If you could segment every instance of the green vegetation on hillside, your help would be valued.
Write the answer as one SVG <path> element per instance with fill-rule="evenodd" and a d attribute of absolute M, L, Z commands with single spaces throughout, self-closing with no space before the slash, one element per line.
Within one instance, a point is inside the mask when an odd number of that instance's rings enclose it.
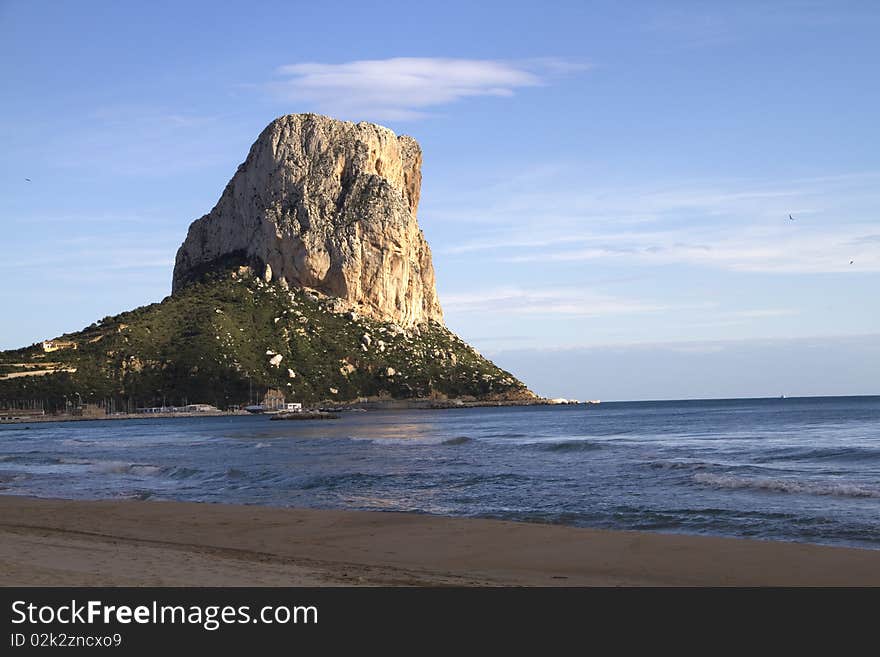
<path fill-rule="evenodd" d="M 208 403 L 224 408 L 256 401 L 268 388 L 282 389 L 288 401 L 312 403 L 324 400 L 345 401 L 360 398 L 456 398 L 511 399 L 532 397 L 522 383 L 484 358 L 439 323 L 406 331 L 393 324 L 374 321 L 342 308 L 339 300 L 263 282 L 245 267 L 210 274 L 163 301 L 101 320 L 81 331 L 59 337 L 56 341 L 76 344 L 46 353 L 41 343 L 22 349 L 0 352 L 0 406 L 16 400 L 44 400 L 48 409 L 64 408 L 67 401 L 95 402 L 114 399 L 118 407 L 153 406 L 161 404 Z M 52 373 L 14 377 L 15 373 L 39 371 Z"/>

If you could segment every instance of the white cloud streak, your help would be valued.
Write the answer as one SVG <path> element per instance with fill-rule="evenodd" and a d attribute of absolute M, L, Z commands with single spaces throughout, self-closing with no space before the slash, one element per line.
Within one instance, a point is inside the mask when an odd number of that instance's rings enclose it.
<path fill-rule="evenodd" d="M 682 264 L 736 271 L 786 274 L 805 273 L 880 272 L 880 241 L 875 222 L 863 210 L 880 204 L 876 172 L 783 182 L 773 186 L 737 181 L 696 184 L 668 189 L 589 189 L 556 176 L 550 168 L 533 178 L 525 194 L 503 182 L 486 197 L 500 199 L 482 207 L 442 208 L 435 216 L 446 224 L 459 216 L 478 236 L 463 242 L 436 245 L 436 252 L 463 256 L 481 251 L 501 262 L 524 263 L 555 263 L 598 261 L 636 266 Z"/>
<path fill-rule="evenodd" d="M 441 301 L 446 312 L 459 314 L 472 313 L 480 314 L 547 315 L 560 315 L 586 317 L 655 312 L 670 310 L 668 306 L 634 300 L 618 298 L 578 288 L 533 288 L 505 287 L 463 293 L 441 294 Z"/>
<path fill-rule="evenodd" d="M 359 120 L 411 120 L 425 117 L 427 109 L 456 102 L 466 98 L 482 96 L 510 97 L 519 89 L 542 85 L 549 77 L 584 69 L 584 65 L 557 59 L 543 59 L 514 62 L 491 60 L 409 57 L 399 57 L 381 60 L 361 60 L 338 64 L 316 63 L 298 63 L 281 66 L 277 72 L 284 79 L 271 85 L 271 89 L 283 99 L 335 116 Z"/>
<path fill-rule="evenodd" d="M 628 264 L 643 265 L 688 264 L 743 272 L 788 274 L 860 272 L 880 272 L 880 245 L 859 239 L 859 231 L 852 228 L 803 230 L 779 227 L 768 229 L 724 229 L 698 231 L 692 228 L 674 229 L 661 233 L 654 233 L 605 236 L 599 238 L 604 244 L 598 248 L 593 246 L 503 257 L 504 261 L 517 263 L 536 262 L 576 262 L 617 259 Z"/>
<path fill-rule="evenodd" d="M 542 353 L 567 352 L 588 352 L 600 350 L 619 350 L 621 353 L 627 351 L 663 349 L 683 353 L 713 353 L 748 346 L 772 348 L 780 348 L 790 344 L 805 348 L 823 349 L 827 340 L 856 346 L 865 345 L 880 347 L 880 333 L 859 333 L 857 334 L 823 334 L 811 336 L 791 337 L 734 338 L 718 340 L 636 341 L 585 343 L 574 342 L 566 344 L 560 344 L 518 347 L 510 346 L 490 351 L 485 353 L 498 354 L 522 351 Z"/>

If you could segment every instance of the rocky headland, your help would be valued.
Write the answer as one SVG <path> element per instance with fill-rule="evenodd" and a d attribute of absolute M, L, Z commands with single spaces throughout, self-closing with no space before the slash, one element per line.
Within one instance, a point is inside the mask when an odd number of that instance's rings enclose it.
<path fill-rule="evenodd" d="M 415 140 L 374 124 L 344 122 L 310 113 L 282 116 L 265 127 L 210 212 L 193 222 L 175 260 L 171 295 L 162 301 L 98 321 L 83 330 L 16 350 L 0 352 L 0 403 L 39 398 L 48 407 L 96 402 L 125 407 L 202 402 L 224 408 L 247 403 L 273 389 L 289 399 L 303 402 L 395 399 L 510 403 L 539 401 L 521 382 L 480 355 L 445 326 L 435 284 L 431 251 L 417 222 L 423 153 Z"/>

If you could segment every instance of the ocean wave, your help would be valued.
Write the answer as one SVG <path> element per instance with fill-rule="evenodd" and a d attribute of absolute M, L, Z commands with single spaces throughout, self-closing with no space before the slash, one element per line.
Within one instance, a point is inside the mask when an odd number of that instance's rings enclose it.
<path fill-rule="evenodd" d="M 303 490 L 322 489 L 336 489 L 341 486 L 354 485 L 362 485 L 369 484 L 394 477 L 396 475 L 384 474 L 350 473 L 344 474 L 330 474 L 326 475 L 309 477 L 300 483 L 297 487 Z"/>
<path fill-rule="evenodd" d="M 173 479 L 186 479 L 194 477 L 203 473 L 203 471 L 194 468 L 182 467 L 173 467 L 171 468 L 163 468 L 161 473 L 166 476 Z"/>
<path fill-rule="evenodd" d="M 212 445 L 212 441 L 204 439 L 200 436 L 173 435 L 165 436 L 145 436 L 137 435 L 129 438 L 101 437 L 87 439 L 79 438 L 68 438 L 60 441 L 61 445 L 82 449 L 90 447 L 127 449 L 134 448 L 140 449 L 180 445 L 184 445 L 188 448 Z"/>
<path fill-rule="evenodd" d="M 688 470 L 702 470 L 713 465 L 710 463 L 699 461 L 652 461 L 647 463 L 647 466 L 653 469 L 670 470 L 679 470 L 683 469 Z"/>
<path fill-rule="evenodd" d="M 162 467 L 156 465 L 124 462 L 120 461 L 99 461 L 91 464 L 90 470 L 104 474 L 154 475 L 162 473 Z"/>
<path fill-rule="evenodd" d="M 575 440 L 551 441 L 545 441 L 532 443 L 528 443 L 528 446 L 545 451 L 554 452 L 575 452 L 599 450 L 605 447 L 602 443 L 586 439 L 573 439 Z"/>
<path fill-rule="evenodd" d="M 173 479 L 187 479 L 202 474 L 202 470 L 180 466 L 165 466 L 143 463 L 136 463 L 121 461 L 98 461 L 94 462 L 82 461 L 73 461 L 79 464 L 89 466 L 89 470 L 103 474 L 115 474 L 130 475 L 142 477 L 165 477 Z"/>
<path fill-rule="evenodd" d="M 484 474 L 472 474 L 451 480 L 444 484 L 446 486 L 450 488 L 458 488 L 485 485 L 499 485 L 516 487 L 530 481 L 531 477 L 517 473 L 508 473 Z"/>
<path fill-rule="evenodd" d="M 88 459 L 78 458 L 65 457 L 61 457 L 56 461 L 60 464 L 73 465 L 81 465 L 86 466 L 91 465 L 94 463 Z"/>
<path fill-rule="evenodd" d="M 25 453 L 4 455 L 0 456 L 0 463 L 4 463 L 24 465 L 56 465 L 63 462 L 61 459 L 38 452 L 29 452 Z"/>
<path fill-rule="evenodd" d="M 473 442 L 473 439 L 467 436 L 457 436 L 459 437 L 450 438 L 442 441 L 440 444 L 453 446 L 456 445 L 460 445 L 468 443 Z"/>
<path fill-rule="evenodd" d="M 821 461 L 826 460 L 831 461 L 854 462 L 864 463 L 868 461 L 880 460 L 880 449 L 865 447 L 854 447 L 835 446 L 819 448 L 804 448 L 798 447 L 782 448 L 769 451 L 755 461 L 757 462 L 780 461 Z"/>
<path fill-rule="evenodd" d="M 488 510 L 475 514 L 476 517 L 534 523 L 578 526 L 597 519 L 600 515 L 588 512 L 549 511 L 529 510 Z"/>
<path fill-rule="evenodd" d="M 67 446 L 75 446 L 80 445 L 91 446 L 97 443 L 93 440 L 86 440 L 78 438 L 69 438 L 61 440 L 61 444 Z"/>
<path fill-rule="evenodd" d="M 26 454 L 8 455 L 0 457 L 0 464 L 12 470 L 43 474 L 71 472 L 89 467 L 93 463 L 86 459 L 50 456 L 44 453 L 24 453 Z"/>
<path fill-rule="evenodd" d="M 208 481 L 213 481 L 236 489 L 247 488 L 254 485 L 271 484 L 281 484 L 285 482 L 289 479 L 289 475 L 283 472 L 268 470 L 249 471 L 233 467 L 231 467 L 221 473 L 214 473 L 208 477 Z"/>
<path fill-rule="evenodd" d="M 150 491 L 141 490 L 141 491 L 118 492 L 115 496 L 117 499 L 141 501 L 145 501 L 153 497 L 154 493 Z"/>
<path fill-rule="evenodd" d="M 693 478 L 695 482 L 725 489 L 749 489 L 783 493 L 864 498 L 880 498 L 880 488 L 846 483 L 801 481 L 789 479 L 759 478 L 749 478 L 708 473 L 696 473 Z"/>

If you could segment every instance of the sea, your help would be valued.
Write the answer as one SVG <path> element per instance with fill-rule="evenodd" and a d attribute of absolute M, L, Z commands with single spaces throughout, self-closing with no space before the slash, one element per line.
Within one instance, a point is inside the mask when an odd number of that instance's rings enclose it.
<path fill-rule="evenodd" d="M 597 405 L 466 408 L 441 410 L 343 412 L 339 420 L 270 421 L 268 416 L 245 416 L 0 425 L 0 494 L 87 499 L 178 500 L 217 503 L 409 512 L 560 524 L 587 527 L 754 538 L 880 549 L 880 396 L 603 403 Z"/>

